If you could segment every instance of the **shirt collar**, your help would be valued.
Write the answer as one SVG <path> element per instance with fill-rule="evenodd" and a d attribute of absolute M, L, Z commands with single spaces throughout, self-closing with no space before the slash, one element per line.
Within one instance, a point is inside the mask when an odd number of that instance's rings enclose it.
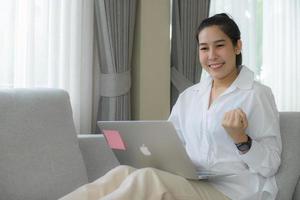
<path fill-rule="evenodd" d="M 250 69 L 245 66 L 240 66 L 239 68 L 240 72 L 238 76 L 232 84 L 232 86 L 236 86 L 237 88 L 247 90 L 247 89 L 251 89 L 253 85 L 254 81 L 254 74 Z"/>
<path fill-rule="evenodd" d="M 211 76 L 207 76 L 209 77 L 205 77 L 202 81 L 200 79 L 200 82 L 195 85 L 193 89 L 195 91 L 201 91 L 199 92 L 203 91 L 211 85 L 212 81 L 212 80 Z"/>
<path fill-rule="evenodd" d="M 240 72 L 235 80 L 231 85 L 230 87 L 233 89 L 236 88 L 247 90 L 252 88 L 254 81 L 254 74 L 250 69 L 245 66 L 241 65 L 239 68 Z M 211 85 L 212 81 L 212 77 L 210 76 L 208 76 L 202 81 L 195 85 L 194 90 L 198 91 L 202 91 L 210 85 Z"/>

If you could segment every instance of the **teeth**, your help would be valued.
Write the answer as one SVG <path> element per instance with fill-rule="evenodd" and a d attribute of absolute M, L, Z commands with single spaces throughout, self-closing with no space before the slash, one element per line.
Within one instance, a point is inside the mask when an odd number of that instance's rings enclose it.
<path fill-rule="evenodd" d="M 209 66 L 214 69 L 221 67 L 223 64 L 221 63 L 219 64 L 213 64 Z"/>

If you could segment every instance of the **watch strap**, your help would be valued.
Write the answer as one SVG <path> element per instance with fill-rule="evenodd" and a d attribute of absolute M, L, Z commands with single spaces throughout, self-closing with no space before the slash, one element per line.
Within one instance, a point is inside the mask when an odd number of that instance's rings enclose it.
<path fill-rule="evenodd" d="M 245 142 L 243 142 L 235 144 L 238 150 L 242 152 L 248 151 L 251 147 L 252 145 L 252 139 L 251 137 L 247 135 L 248 140 Z"/>

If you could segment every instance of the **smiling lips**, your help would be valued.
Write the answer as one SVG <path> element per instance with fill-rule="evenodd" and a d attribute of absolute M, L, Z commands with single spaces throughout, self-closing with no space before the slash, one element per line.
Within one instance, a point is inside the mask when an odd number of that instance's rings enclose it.
<path fill-rule="evenodd" d="M 209 67 L 213 69 L 217 69 L 222 67 L 224 63 L 213 63 L 215 64 L 210 64 Z"/>

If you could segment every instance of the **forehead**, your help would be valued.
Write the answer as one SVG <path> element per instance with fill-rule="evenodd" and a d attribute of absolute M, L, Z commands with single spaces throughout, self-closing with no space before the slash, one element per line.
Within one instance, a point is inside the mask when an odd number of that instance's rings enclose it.
<path fill-rule="evenodd" d="M 205 28 L 200 32 L 198 36 L 199 42 L 199 44 L 203 43 L 207 43 L 208 44 L 216 42 L 217 41 L 224 40 L 226 41 L 231 39 L 217 26 L 215 24 L 214 26 L 210 26 Z"/>

